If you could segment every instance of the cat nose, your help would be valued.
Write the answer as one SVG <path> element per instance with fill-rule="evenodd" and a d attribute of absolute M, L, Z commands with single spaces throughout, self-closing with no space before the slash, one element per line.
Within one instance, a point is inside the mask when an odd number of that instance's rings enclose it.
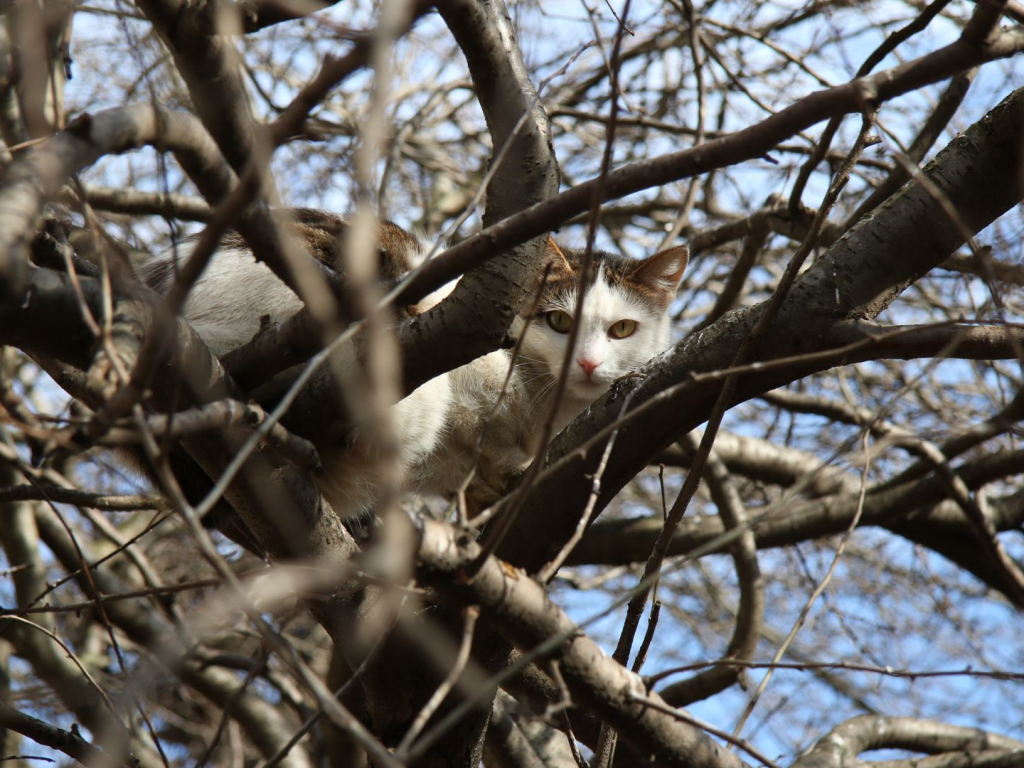
<path fill-rule="evenodd" d="M 577 362 L 583 369 L 588 377 L 592 377 L 594 370 L 602 364 L 598 361 L 595 361 L 589 358 L 578 358 Z"/>

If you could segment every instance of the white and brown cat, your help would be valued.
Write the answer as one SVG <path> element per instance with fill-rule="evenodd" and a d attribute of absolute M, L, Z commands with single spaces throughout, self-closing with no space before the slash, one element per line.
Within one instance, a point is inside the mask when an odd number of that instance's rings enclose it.
<path fill-rule="evenodd" d="M 473 508 L 480 509 L 499 498 L 509 481 L 526 467 L 537 453 L 573 323 L 580 323 L 576 349 L 553 426 L 559 431 L 611 387 L 612 383 L 666 349 L 669 342 L 668 311 L 689 257 L 684 245 L 638 260 L 595 251 L 591 282 L 577 318 L 583 250 L 560 247 L 549 239 L 543 280 L 537 280 L 536 314 L 516 318 L 511 335 L 522 340 L 514 363 L 512 350 L 498 350 L 427 382 L 392 407 L 398 450 L 397 466 L 387 468 L 399 491 L 453 495 L 473 468 L 480 437 L 484 435 L 478 466 L 466 493 Z M 190 293 L 183 313 L 214 354 L 220 356 L 249 341 L 267 320 L 279 324 L 301 309 L 301 302 L 265 265 L 258 263 L 238 237 L 228 237 Z M 317 482 L 328 503 L 345 519 L 373 513 L 382 480 L 373 458 L 376 450 L 357 432 L 343 445 L 318 446 L 326 472 Z M 327 213 L 302 209 L 293 212 L 295 232 L 316 257 L 335 266 L 346 227 L 344 219 Z M 431 247 L 390 222 L 380 222 L 381 277 L 396 277 L 424 260 Z M 143 266 L 143 278 L 158 291 L 166 291 L 174 274 L 169 255 Z M 405 311 L 416 314 L 436 304 L 452 290 L 451 285 Z"/>

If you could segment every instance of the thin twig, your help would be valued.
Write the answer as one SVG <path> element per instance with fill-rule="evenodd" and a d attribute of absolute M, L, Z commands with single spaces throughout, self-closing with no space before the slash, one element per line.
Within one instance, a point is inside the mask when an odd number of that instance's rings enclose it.
<path fill-rule="evenodd" d="M 780 768 L 775 762 L 770 760 L 748 742 L 713 726 L 686 713 L 681 710 L 672 708 L 643 697 L 630 693 L 629 698 L 638 703 L 664 713 L 705 731 L 729 743 L 746 752 L 769 768 Z"/>
<path fill-rule="evenodd" d="M 468 606 L 463 609 L 463 631 L 460 648 L 453 667 L 417 715 L 396 750 L 395 755 L 400 760 L 405 760 L 411 747 L 427 722 L 444 700 L 453 687 L 468 663 L 475 627 L 480 612 L 477 606 Z"/>

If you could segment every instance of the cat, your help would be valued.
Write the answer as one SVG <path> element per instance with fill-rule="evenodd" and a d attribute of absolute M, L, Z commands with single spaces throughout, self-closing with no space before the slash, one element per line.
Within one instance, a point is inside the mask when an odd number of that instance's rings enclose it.
<path fill-rule="evenodd" d="M 620 379 L 666 349 L 669 343 L 668 311 L 689 258 L 686 246 L 667 249 L 639 261 L 594 250 L 591 282 L 579 318 L 576 314 L 585 251 L 561 247 L 549 239 L 533 297 L 511 328 L 512 337 L 522 338 L 517 350 L 497 350 L 423 384 L 391 408 L 398 452 L 386 475 L 399 491 L 435 494 L 451 498 L 473 472 L 465 494 L 472 513 L 498 500 L 511 480 L 537 456 L 573 323 L 580 323 L 575 354 L 567 376 L 566 388 L 553 419 L 551 435 L 563 428 Z M 190 293 L 182 313 L 215 355 L 221 356 L 249 341 L 266 322 L 281 323 L 301 308 L 301 302 L 265 265 L 258 263 L 239 236 L 228 236 Z M 374 446 L 357 431 L 343 443 L 318 447 L 325 472 L 316 481 L 325 499 L 344 520 L 355 520 L 373 513 L 384 481 Z M 289 227 L 316 258 L 336 269 L 347 224 L 343 218 L 321 211 L 294 209 Z M 394 279 L 421 263 L 432 247 L 391 222 L 380 221 L 378 236 L 381 279 Z M 170 254 L 143 266 L 141 277 L 161 293 L 169 289 L 174 272 Z M 451 283 L 413 306 L 399 308 L 398 317 L 408 317 L 429 310 L 455 287 Z"/>
<path fill-rule="evenodd" d="M 592 281 L 585 295 L 581 316 L 575 317 L 585 254 L 582 249 L 562 248 L 549 238 L 545 255 L 546 277 L 533 287 L 541 293 L 512 324 L 511 335 L 522 340 L 518 351 L 497 350 L 447 374 L 452 398 L 442 446 L 423 467 L 428 477 L 422 489 L 450 494 L 471 471 L 481 434 L 483 441 L 473 480 L 467 492 L 470 511 L 479 510 L 501 498 L 510 480 L 539 455 L 546 420 L 552 419 L 552 436 L 565 427 L 617 381 L 666 349 L 669 344 L 668 312 L 689 257 L 685 246 L 665 250 L 640 261 L 601 251 L 593 251 Z M 581 324 L 567 377 L 566 388 L 554 415 L 549 412 L 574 321 Z M 504 385 L 506 390 L 497 411 L 493 410 Z"/>

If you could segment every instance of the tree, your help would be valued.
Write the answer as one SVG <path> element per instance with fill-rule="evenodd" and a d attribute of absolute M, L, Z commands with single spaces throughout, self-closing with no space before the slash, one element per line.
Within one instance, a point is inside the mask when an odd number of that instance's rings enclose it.
<path fill-rule="evenodd" d="M 561 9 L 499 2 L 249 3 L 22 3 L 6 6 L 0 191 L 0 543 L 6 558 L 0 624 L 0 753 L 45 757 L 38 744 L 87 764 L 496 765 L 596 764 L 861 766 L 861 752 L 895 749 L 878 766 L 1020 764 L 1022 553 L 1022 376 L 1020 201 L 1024 196 L 1024 89 L 1018 90 L 1024 13 L 1014 2 L 814 3 L 799 7 L 690 0 Z M 387 434 L 386 407 L 404 392 L 504 344 L 551 231 L 639 255 L 685 237 L 694 257 L 674 314 L 678 344 L 603 397 L 554 439 L 494 509 L 468 522 L 436 500 L 388 506 L 373 537 L 354 536 L 316 492 L 317 448 L 343 440 L 355 424 Z M 307 302 L 304 312 L 217 361 L 179 314 L 193 282 L 230 229 Z M 281 229 L 276 204 L 317 205 L 394 218 L 451 244 L 410 279 L 386 286 L 319 264 Z M 140 288 L 131 265 L 194 231 L 204 224 L 168 297 Z M 324 350 L 342 333 L 364 337 L 367 363 L 346 399 Z M 387 328 L 382 303 L 413 301 L 460 275 L 459 287 L 435 309 Z M 222 482 L 199 504 L 181 489 L 178 455 Z M 108 449 L 141 445 L 157 483 L 148 489 Z"/>

